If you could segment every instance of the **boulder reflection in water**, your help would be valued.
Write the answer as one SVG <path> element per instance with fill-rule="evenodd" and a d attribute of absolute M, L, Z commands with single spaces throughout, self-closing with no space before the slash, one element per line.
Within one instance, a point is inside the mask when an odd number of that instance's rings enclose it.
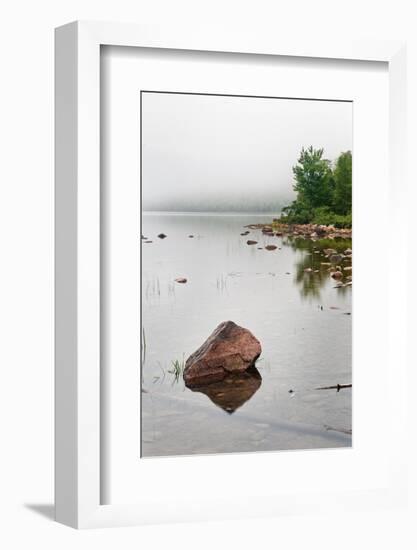
<path fill-rule="evenodd" d="M 231 415 L 234 412 L 251 398 L 261 386 L 262 378 L 255 366 L 252 366 L 244 372 L 239 374 L 229 374 L 223 380 L 202 386 L 188 387 L 191 391 L 203 393 L 216 405 Z"/>

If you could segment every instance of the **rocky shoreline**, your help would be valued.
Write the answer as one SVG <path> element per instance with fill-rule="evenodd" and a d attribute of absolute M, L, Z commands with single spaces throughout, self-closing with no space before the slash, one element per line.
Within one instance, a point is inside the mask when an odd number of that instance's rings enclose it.
<path fill-rule="evenodd" d="M 324 238 L 328 239 L 343 238 L 347 239 L 352 238 L 352 228 L 337 228 L 331 225 L 330 226 L 314 224 L 286 224 L 279 221 L 279 219 L 274 219 L 272 223 L 268 224 L 263 223 L 246 225 L 245 228 L 261 230 L 263 234 L 274 236 L 297 236 L 305 238 L 318 239 Z"/>

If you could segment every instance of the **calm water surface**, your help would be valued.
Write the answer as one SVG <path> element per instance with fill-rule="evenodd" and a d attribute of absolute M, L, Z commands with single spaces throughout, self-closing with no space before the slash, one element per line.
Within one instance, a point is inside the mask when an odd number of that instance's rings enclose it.
<path fill-rule="evenodd" d="M 342 251 L 351 246 L 351 241 L 317 241 L 265 236 L 258 230 L 251 230 L 249 235 L 241 237 L 245 224 L 271 222 L 272 216 L 143 213 L 142 232 L 153 243 L 142 243 L 142 457 L 152 456 L 343 447 L 351 446 L 351 390 L 317 390 L 318 387 L 351 382 L 351 287 L 337 288 L 322 262 L 328 261 L 321 250 L 329 247 Z M 201 345 L 219 323 L 229 319 L 253 332 L 262 344 L 262 354 L 255 367 L 241 377 L 210 385 L 199 391 L 186 389 L 181 376 L 175 376 L 172 362 L 184 360 Z M 267 251 L 263 247 L 268 244 L 278 245 L 278 250 Z M 174 283 L 177 277 L 187 277 L 187 284 Z M 248 238 L 258 241 L 257 245 L 246 245 Z M 168 235 L 164 240 L 156 237 L 161 233 Z M 314 269 L 312 273 L 304 272 L 307 267 Z"/>

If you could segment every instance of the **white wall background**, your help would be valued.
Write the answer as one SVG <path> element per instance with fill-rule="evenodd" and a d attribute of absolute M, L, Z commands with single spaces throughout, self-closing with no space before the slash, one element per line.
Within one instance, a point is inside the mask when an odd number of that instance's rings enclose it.
<path fill-rule="evenodd" d="M 371 513 L 365 517 L 357 515 L 325 517 L 313 514 L 307 517 L 282 517 L 275 520 L 120 529 L 101 531 L 77 532 L 51 522 L 53 493 L 53 27 L 77 19 L 109 20 L 146 23 L 212 24 L 214 33 L 217 23 L 246 28 L 248 32 L 274 32 L 293 36 L 313 34 L 402 38 L 409 39 L 409 151 L 410 185 L 408 201 L 411 234 L 417 194 L 417 183 L 412 177 L 416 145 L 417 52 L 416 19 L 412 0 L 352 0 L 341 3 L 328 0 L 259 1 L 235 0 L 121 0 L 110 2 L 106 0 L 14 0 L 0 6 L 0 152 L 0 249 L 1 253 L 0 284 L 0 423 L 0 547 L 7 548 L 100 548 L 166 548 L 277 548 L 334 548 L 373 547 L 381 549 L 415 548 L 417 537 L 414 525 L 417 488 L 413 471 L 411 503 L 415 509 Z M 416 375 L 410 367 L 410 447 L 416 465 L 415 423 L 411 421 L 417 418 L 412 391 L 415 387 Z M 415 251 L 410 252 L 410 336 L 414 330 L 411 324 L 416 306 Z M 387 220 L 381 223 L 383 231 L 393 231 Z"/>

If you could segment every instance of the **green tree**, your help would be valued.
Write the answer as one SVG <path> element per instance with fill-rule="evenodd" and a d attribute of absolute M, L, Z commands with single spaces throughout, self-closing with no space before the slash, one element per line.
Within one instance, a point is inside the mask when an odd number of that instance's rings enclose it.
<path fill-rule="evenodd" d="M 338 227 L 351 227 L 352 223 L 352 153 L 348 151 L 340 154 L 333 166 L 329 161 L 323 158 L 323 149 L 314 149 L 311 145 L 308 149 L 302 148 L 297 164 L 293 167 L 294 181 L 293 189 L 298 193 L 296 199 L 288 206 L 282 209 L 282 215 L 281 220 L 285 223 L 314 223 L 320 225 L 334 225 Z"/>
<path fill-rule="evenodd" d="M 293 171 L 295 182 L 293 187 L 297 194 L 297 202 L 301 204 L 307 209 L 313 209 L 319 207 L 330 206 L 332 202 L 334 183 L 330 161 L 323 158 L 323 149 L 314 149 L 311 145 L 308 149 L 302 148 L 297 165 L 293 166 Z"/>
<path fill-rule="evenodd" d="M 333 205 L 333 209 L 337 214 L 346 215 L 350 213 L 352 209 L 352 156 L 351 151 L 346 151 L 348 152 L 341 153 L 336 162 L 333 172 L 334 182 Z"/>

